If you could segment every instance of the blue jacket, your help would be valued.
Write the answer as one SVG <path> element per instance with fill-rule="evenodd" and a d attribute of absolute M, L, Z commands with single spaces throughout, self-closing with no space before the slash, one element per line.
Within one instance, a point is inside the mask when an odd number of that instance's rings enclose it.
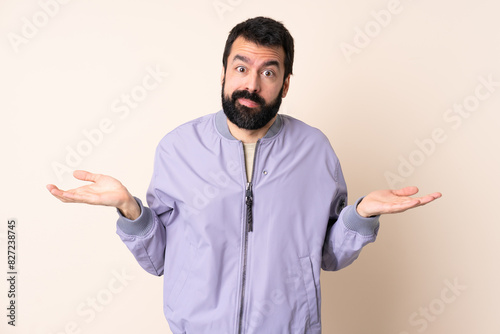
<path fill-rule="evenodd" d="M 229 133 L 225 114 L 220 111 L 184 124 L 167 134 L 157 146 L 153 175 L 147 194 L 148 209 L 137 199 L 142 211 L 139 219 L 132 221 L 120 216 L 117 223 L 117 232 L 142 267 L 151 274 L 164 276 L 164 313 L 173 334 L 260 334 L 321 333 L 320 269 L 338 270 L 352 263 L 358 256 L 363 246 L 375 240 L 379 225 L 378 217 L 364 218 L 357 213 L 354 205 L 347 206 L 347 191 L 339 162 L 326 136 L 321 132 L 290 116 L 279 115 L 265 136 L 257 142 L 252 181 L 247 184 L 243 144 Z"/>

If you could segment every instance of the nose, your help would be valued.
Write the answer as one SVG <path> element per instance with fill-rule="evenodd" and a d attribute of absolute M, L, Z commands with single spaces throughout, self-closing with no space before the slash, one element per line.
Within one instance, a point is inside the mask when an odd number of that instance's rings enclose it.
<path fill-rule="evenodd" d="M 245 89 L 252 93 L 261 91 L 260 90 L 260 77 L 258 73 L 256 72 L 252 72 L 246 76 Z"/>

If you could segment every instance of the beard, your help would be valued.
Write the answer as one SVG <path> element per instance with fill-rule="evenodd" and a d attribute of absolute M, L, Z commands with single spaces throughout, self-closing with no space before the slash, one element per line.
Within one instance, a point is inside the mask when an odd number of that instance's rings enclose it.
<path fill-rule="evenodd" d="M 270 122 L 275 117 L 279 110 L 282 100 L 283 85 L 276 99 L 267 105 L 264 99 L 256 93 L 251 93 L 246 90 L 237 90 L 232 93 L 231 97 L 224 95 L 225 80 L 222 85 L 222 94 L 221 92 L 223 110 L 228 119 L 234 124 L 240 128 L 250 130 L 254 130 L 262 128 Z M 260 107 L 251 108 L 237 103 L 237 99 L 244 98 L 252 101 L 258 104 Z"/>

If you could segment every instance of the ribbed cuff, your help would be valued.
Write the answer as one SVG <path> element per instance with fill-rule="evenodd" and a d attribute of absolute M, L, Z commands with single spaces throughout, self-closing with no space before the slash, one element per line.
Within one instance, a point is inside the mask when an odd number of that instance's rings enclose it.
<path fill-rule="evenodd" d="M 368 236 L 372 235 L 376 233 L 379 227 L 379 216 L 370 217 L 366 218 L 361 216 L 357 211 L 356 208 L 363 198 L 363 196 L 357 200 L 355 204 L 350 206 L 346 207 L 343 213 L 344 215 L 343 220 L 345 225 L 348 229 L 358 233 L 364 236 Z"/>
<path fill-rule="evenodd" d="M 117 221 L 117 228 L 126 234 L 130 235 L 139 236 L 143 236 L 147 234 L 151 229 L 154 223 L 153 216 L 151 211 L 149 207 L 144 207 L 140 199 L 134 197 L 140 208 L 141 212 L 140 216 L 135 220 L 131 220 L 127 218 L 117 209 L 119 217 Z"/>

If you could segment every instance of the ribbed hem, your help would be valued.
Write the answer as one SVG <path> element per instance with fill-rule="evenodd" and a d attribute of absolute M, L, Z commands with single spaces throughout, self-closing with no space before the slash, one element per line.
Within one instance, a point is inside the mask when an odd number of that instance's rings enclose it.
<path fill-rule="evenodd" d="M 347 207 L 345 209 L 343 220 L 345 225 L 348 229 L 358 233 L 364 236 L 370 236 L 377 233 L 379 226 L 379 216 L 369 217 L 367 218 L 360 216 L 356 209 L 357 206 L 361 201 L 364 198 L 362 197 L 357 200 L 355 204 Z"/>
<path fill-rule="evenodd" d="M 130 235 L 139 236 L 143 236 L 147 234 L 151 229 L 154 223 L 152 214 L 150 208 L 144 207 L 140 199 L 134 197 L 140 208 L 141 212 L 140 216 L 135 220 L 131 220 L 127 218 L 117 209 L 119 217 L 117 221 L 117 226 L 120 230 L 126 234 Z"/>

